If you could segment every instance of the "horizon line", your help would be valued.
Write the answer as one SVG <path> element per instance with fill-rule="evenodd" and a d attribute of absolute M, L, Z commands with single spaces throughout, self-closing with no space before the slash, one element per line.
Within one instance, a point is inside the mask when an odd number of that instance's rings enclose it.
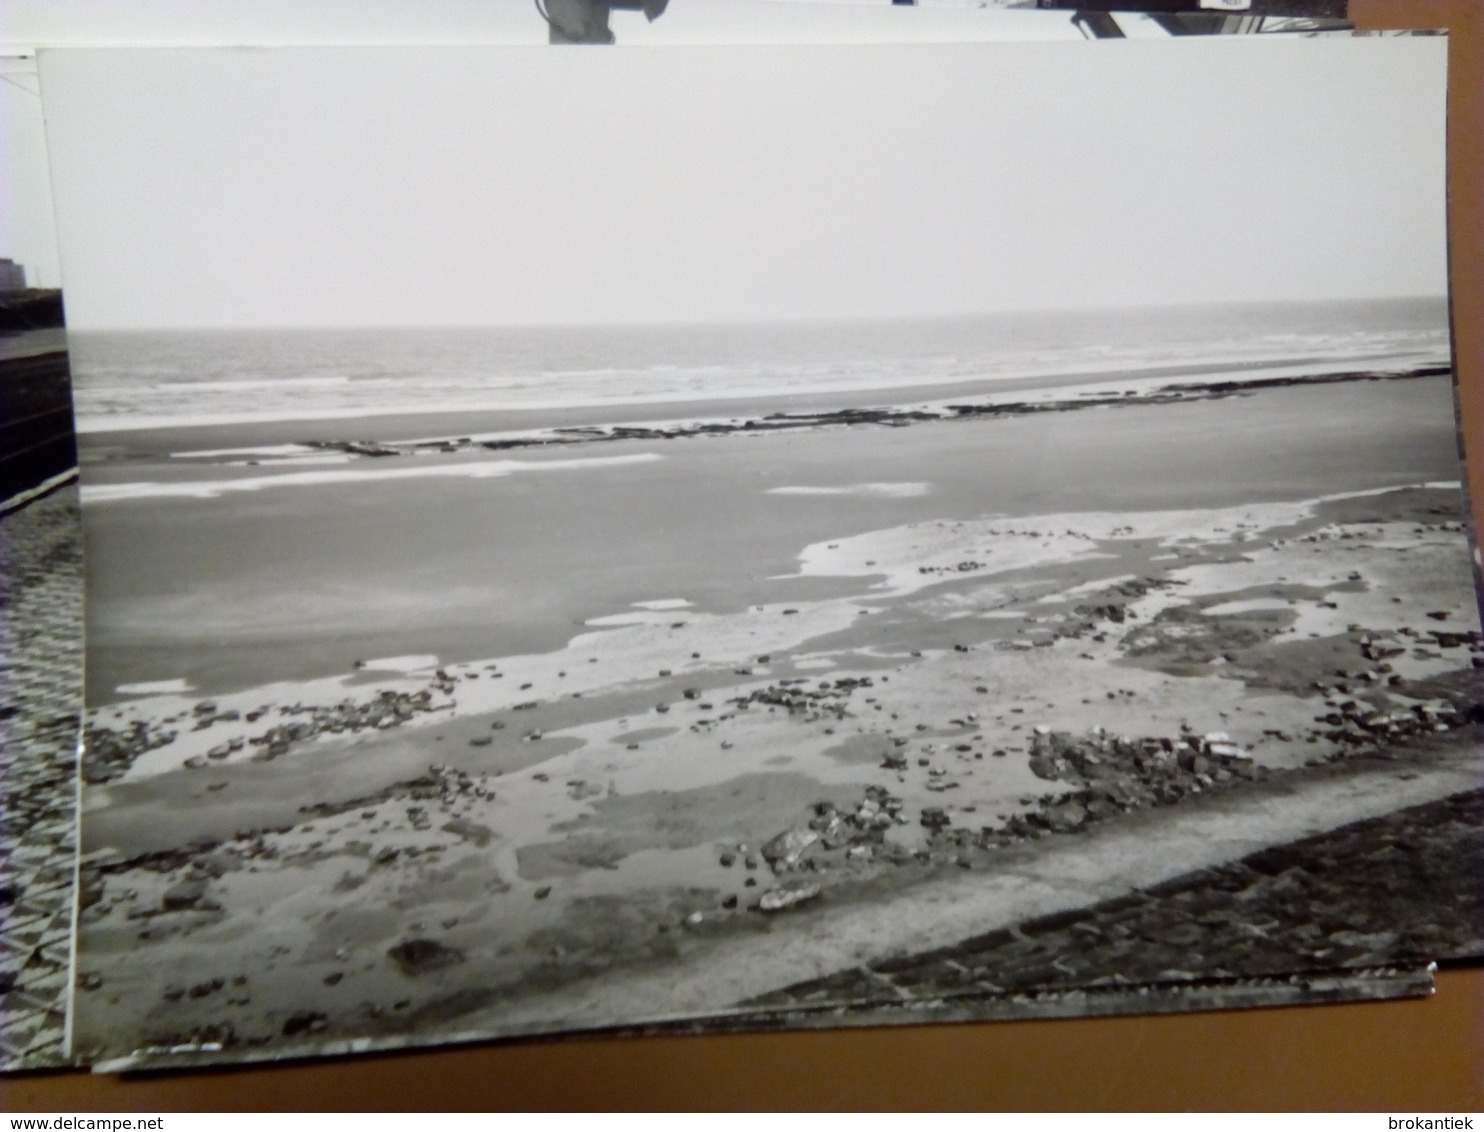
<path fill-rule="evenodd" d="M 1419 302 L 1449 302 L 1451 297 L 1447 291 L 1439 293 L 1357 297 L 1323 297 L 1296 299 L 1249 299 L 1063 307 L 1031 307 L 933 313 L 895 314 L 852 314 L 808 316 L 762 316 L 695 318 L 530 322 L 422 322 L 260 323 L 120 324 L 66 325 L 67 331 L 112 333 L 190 331 L 443 330 L 553 330 L 808 325 L 852 323 L 923 322 L 1018 316 L 1097 314 L 1217 308 L 1303 306 Z"/>

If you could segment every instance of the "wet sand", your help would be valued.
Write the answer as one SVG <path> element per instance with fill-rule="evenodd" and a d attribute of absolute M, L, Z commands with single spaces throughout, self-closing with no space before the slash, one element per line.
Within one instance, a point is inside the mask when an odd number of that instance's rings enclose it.
<path fill-rule="evenodd" d="M 521 452 L 516 461 L 533 469 L 494 480 L 446 477 L 262 491 L 226 499 L 126 500 L 88 508 L 89 553 L 109 567 L 90 576 L 88 696 L 95 705 L 113 701 L 118 685 L 184 678 L 203 694 L 346 671 L 356 659 L 428 652 L 447 662 L 558 649 L 587 623 L 647 600 L 684 596 L 706 613 L 861 591 L 868 579 L 807 577 L 781 584 L 774 578 L 795 573 L 801 548 L 927 518 L 1224 506 L 1249 501 L 1308 499 L 1339 491 L 1457 478 L 1448 379 L 1285 388 L 1221 401 L 1102 409 L 1011 418 L 663 441 L 618 441 L 581 450 L 608 457 L 651 456 L 660 459 L 581 470 L 539 470 L 570 453 Z M 209 472 L 166 459 L 87 469 L 87 485 L 262 475 L 259 468 L 214 466 Z M 355 467 L 446 466 L 453 472 L 493 455 L 461 454 L 363 460 Z M 922 495 L 863 494 L 860 484 L 928 484 Z"/>
<path fill-rule="evenodd" d="M 439 480 L 439 499 L 489 558 L 489 532 L 530 531 L 518 561 L 567 597 L 521 611 L 551 624 L 533 647 L 454 652 L 447 628 L 385 633 L 398 654 L 433 654 L 400 675 L 344 658 L 302 679 L 250 684 L 248 666 L 186 668 L 195 687 L 222 680 L 214 694 L 98 695 L 90 714 L 76 1035 L 89 1056 L 121 1056 L 139 1048 L 226 1057 L 623 1023 L 709 1012 L 876 952 L 902 951 L 1145 881 L 1205 844 L 1203 862 L 1476 784 L 1483 652 L 1469 572 L 1445 380 L 1417 381 L 1269 391 L 1242 400 L 879 430 L 756 439 L 675 441 L 665 460 L 567 488 L 557 472 L 484 484 Z M 166 523 L 185 573 L 211 562 L 239 593 L 242 562 L 203 557 L 209 539 L 282 529 L 306 502 L 268 495 L 236 501 L 213 527 L 214 501 L 101 505 L 91 537 L 124 540 L 128 523 Z M 366 517 L 340 489 L 322 488 L 308 530 L 342 554 Z M 1049 876 L 1067 853 L 1081 861 L 1048 899 L 1021 900 L 1023 875 Z M 274 640 L 199 613 L 189 632 L 278 649 Z M 421 500 L 376 490 L 399 546 Z M 463 569 L 456 544 L 416 543 L 440 568 L 425 588 Z M 525 492 L 531 511 L 495 520 L 476 501 Z M 1144 856 L 1097 851 L 1123 828 Z M 855 491 L 860 484 L 932 484 L 929 492 Z M 146 621 L 100 622 L 124 641 Z M 506 600 L 543 592 L 529 577 Z M 522 642 L 509 628 L 483 640 Z"/>

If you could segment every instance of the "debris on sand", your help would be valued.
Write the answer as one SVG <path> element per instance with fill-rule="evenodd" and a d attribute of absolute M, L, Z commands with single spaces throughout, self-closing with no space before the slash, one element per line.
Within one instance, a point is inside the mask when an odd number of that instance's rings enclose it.
<path fill-rule="evenodd" d="M 328 1028 L 328 1018 L 324 1013 L 304 1010 L 293 1013 L 285 1021 L 282 1028 L 282 1036 L 291 1038 L 307 1034 L 318 1034 Z"/>
<path fill-rule="evenodd" d="M 152 728 L 145 720 L 134 720 L 126 730 L 118 730 L 89 723 L 85 725 L 81 773 L 86 783 L 103 783 L 122 776 L 138 757 L 151 750 L 167 746 L 176 740 L 178 732 L 161 727 Z"/>
<path fill-rule="evenodd" d="M 328 706 L 287 705 L 276 708 L 280 715 L 306 717 L 272 726 L 258 734 L 233 740 L 208 752 L 208 757 L 219 760 L 249 745 L 257 750 L 253 758 L 263 762 L 289 753 L 292 744 L 306 742 L 323 734 L 354 733 L 369 729 L 384 731 L 412 720 L 418 714 L 436 711 L 432 688 L 413 692 L 383 690 L 365 703 L 347 699 Z M 128 728 L 116 729 L 93 722 L 85 722 L 81 771 L 85 782 L 96 785 L 122 777 L 142 755 L 175 742 L 178 732 L 135 719 Z M 215 703 L 203 702 L 195 706 L 193 730 L 204 730 L 219 722 L 235 722 L 241 718 L 253 723 L 265 713 L 251 712 L 244 718 L 236 710 L 218 711 Z M 441 677 L 437 689 L 447 691 L 449 686 Z"/>
<path fill-rule="evenodd" d="M 431 939 L 415 938 L 403 942 L 389 949 L 387 953 L 405 975 L 415 977 L 456 965 L 465 961 L 462 952 Z"/>
<path fill-rule="evenodd" d="M 775 872 L 785 871 L 796 866 L 807 849 L 820 839 L 815 831 L 805 828 L 796 828 L 781 833 L 763 844 L 761 848 L 761 854 Z"/>
<path fill-rule="evenodd" d="M 161 898 L 162 907 L 167 911 L 182 911 L 196 908 L 206 896 L 208 886 L 206 880 L 201 878 L 195 878 L 182 881 L 166 889 Z"/>
<path fill-rule="evenodd" d="M 939 832 L 951 825 L 951 820 L 942 807 L 930 806 L 922 809 L 919 820 L 921 825 L 935 833 Z"/>
<path fill-rule="evenodd" d="M 760 898 L 758 904 L 759 911 L 771 913 L 788 909 L 819 897 L 821 893 L 820 885 L 813 883 L 797 883 L 786 884 L 764 893 Z"/>
<path fill-rule="evenodd" d="M 1416 608 L 1395 610 L 1326 560 L 1324 579 L 1278 586 L 1231 580 L 1250 564 L 1218 538 L 1197 581 L 1111 573 L 1123 562 L 1101 565 L 1072 589 L 1060 575 L 1037 578 L 1022 596 L 971 588 L 983 551 L 954 554 L 953 578 L 868 641 L 829 639 L 817 651 L 750 639 L 714 663 L 714 670 L 659 669 L 685 654 L 669 642 L 610 705 L 589 686 L 570 716 L 546 709 L 557 700 L 500 701 L 499 717 L 467 698 L 460 726 L 438 728 L 426 746 L 482 769 L 418 768 L 423 734 L 378 733 L 450 705 L 434 698 L 459 672 L 440 670 L 435 691 L 401 696 L 361 688 L 359 706 L 266 705 L 232 728 L 214 702 L 170 701 L 165 718 L 90 728 L 87 771 L 92 784 L 128 773 L 131 762 L 192 728 L 189 751 L 209 773 L 168 778 L 161 785 L 203 798 L 230 777 L 235 799 L 276 771 L 311 772 L 316 756 L 285 767 L 233 765 L 298 749 L 328 732 L 377 729 L 345 740 L 399 748 L 392 786 L 388 772 L 336 783 L 333 794 L 291 793 L 272 810 L 243 809 L 242 828 L 210 827 L 220 840 L 85 860 L 79 885 L 82 928 L 96 939 L 131 938 L 202 947 L 239 929 L 251 937 L 249 894 L 272 884 L 297 895 L 313 883 L 338 919 L 305 963 L 311 968 L 254 988 L 252 1010 L 238 1017 L 239 1043 L 270 1043 L 355 1026 L 341 1010 L 366 995 L 378 1032 L 425 1025 L 429 1008 L 472 989 L 532 978 L 547 987 L 613 967 L 633 956 L 688 960 L 703 941 L 814 931 L 814 914 L 879 901 L 924 882 L 1016 866 L 1130 815 L 1231 792 L 1277 797 L 1317 763 L 1444 745 L 1437 734 L 1484 722 L 1483 643 L 1454 601 L 1409 575 Z M 131 993 L 171 1034 L 194 1035 L 237 1001 L 205 969 L 175 986 L 160 1005 L 167 963 L 157 975 L 146 963 L 169 953 L 156 942 L 137 945 L 138 967 L 112 969 L 103 999 Z M 618 864 L 641 851 L 694 871 L 661 891 L 640 869 Z M 671 765 L 696 776 L 706 809 L 656 789 Z M 984 616 L 917 638 L 918 616 L 978 608 Z M 1152 560 L 1170 559 L 1172 573 L 1204 564 L 1188 545 Z M 653 711 L 676 725 L 628 732 L 628 718 Z M 302 962 L 261 947 L 264 972 Z M 768 790 L 728 794 L 737 776 L 772 783 Z M 521 880 L 512 884 L 495 867 L 514 853 Z M 152 754 L 135 775 L 176 764 Z M 354 960 L 332 945 L 356 931 Z M 620 716 L 617 734 L 587 720 Z M 660 693 L 651 674 L 675 677 Z"/>
<path fill-rule="evenodd" d="M 781 681 L 753 691 L 749 695 L 735 698 L 731 702 L 744 711 L 754 704 L 783 708 L 791 714 L 803 715 L 805 722 L 813 722 L 827 715 L 841 720 L 848 715 L 848 701 L 854 690 L 873 687 L 872 677 L 845 678 L 824 682 L 814 689 L 803 688 L 805 681 L 801 679 Z"/>
<path fill-rule="evenodd" d="M 925 422 L 1012 417 L 1105 408 L 1183 403 L 1246 395 L 1259 390 L 1305 385 L 1421 378 L 1451 373 L 1451 365 L 1421 364 L 1403 372 L 1363 370 L 1233 380 L 1173 383 L 1137 390 L 1119 390 L 1098 394 L 1011 401 L 990 397 L 967 403 L 920 407 L 890 406 L 860 407 L 804 412 L 777 412 L 751 418 L 673 420 L 644 425 L 620 424 L 552 427 L 478 438 L 465 436 L 391 442 L 323 439 L 303 441 L 308 448 L 359 458 L 407 457 L 429 452 L 445 454 L 472 451 L 495 451 L 637 440 L 654 441 L 833 427 L 904 427 Z"/>

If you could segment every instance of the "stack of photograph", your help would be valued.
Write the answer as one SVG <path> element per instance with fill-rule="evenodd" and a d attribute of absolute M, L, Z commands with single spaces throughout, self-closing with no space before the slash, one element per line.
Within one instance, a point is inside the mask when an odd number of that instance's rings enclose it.
<path fill-rule="evenodd" d="M 160 1069 L 561 1033 L 701 1031 L 1172 1011 L 1425 995 L 1435 963 L 1484 955 L 1484 644 L 1450 337 L 1444 186 L 1445 38 L 1194 34 L 1162 19 L 1107 43 L 1085 13 L 1053 13 L 1061 41 L 924 43 L 41 52 L 39 84 L 67 310 L 67 355 L 36 350 L 71 379 L 85 555 L 85 689 L 80 718 L 61 709 L 66 810 L 50 812 L 63 954 L 41 980 L 15 918 L 4 925 L 11 994 L 58 995 L 6 1038 L 11 1064 Z M 68 461 L 2 519 L 0 533 L 47 506 L 75 516 Z M 37 578 L 78 563 L 76 537 Z"/>

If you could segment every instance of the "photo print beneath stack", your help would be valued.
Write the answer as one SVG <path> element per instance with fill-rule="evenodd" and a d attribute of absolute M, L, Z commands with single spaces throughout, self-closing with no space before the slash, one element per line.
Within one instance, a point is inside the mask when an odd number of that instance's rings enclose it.
<path fill-rule="evenodd" d="M 1425 991 L 1430 961 L 1479 954 L 1480 642 L 1456 437 L 1445 291 L 1442 43 L 1427 39 L 1206 37 L 1175 42 L 551 52 L 437 50 L 56 52 L 42 58 L 71 315 L 88 544 L 87 688 L 74 1054 L 104 1067 L 186 1065 L 560 1032 L 913 1021 L 1311 1001 Z"/>
<path fill-rule="evenodd" d="M 995 28 L 1012 38 L 1031 38 L 1032 20 L 1045 20 L 1045 38 L 1060 38 L 1069 32 L 1090 39 L 1135 39 L 1217 35 L 1277 34 L 1306 36 L 1361 35 L 1444 35 L 1437 30 L 1359 31 L 1350 18 L 1347 0 L 987 0 L 937 0 L 899 5 L 890 0 L 759 0 L 747 7 L 770 6 L 796 13 L 849 9 L 860 13 L 890 9 L 901 30 L 914 34 L 926 30 L 928 22 L 963 15 L 973 17 L 966 27 Z M 656 20 L 639 26 L 637 15 L 625 18 L 616 10 L 609 13 L 612 39 L 623 44 L 673 35 L 673 26 Z M 678 0 L 664 12 L 676 22 L 695 20 L 696 7 Z M 573 0 L 584 13 L 604 0 Z"/>
<path fill-rule="evenodd" d="M 77 493 L 77 463 L 57 255 L 35 55 L 0 55 L 0 117 L 7 148 L 4 205 L 0 210 L 0 1070 L 45 1067 L 64 1063 L 76 845 L 77 751 L 82 703 L 82 529 Z"/>
<path fill-rule="evenodd" d="M 1348 0 L 1034 0 L 1032 7 L 1071 13 L 1074 24 L 1090 38 L 1118 38 L 1146 36 L 1162 33 L 1170 36 L 1272 34 L 1315 36 L 1359 34 L 1350 19 Z"/>
<path fill-rule="evenodd" d="M 908 4 L 884 0 L 681 0 L 664 4 L 612 3 L 607 0 L 564 0 L 543 4 L 535 13 L 546 22 L 549 43 L 646 45 L 715 42 L 808 42 L 833 41 L 906 41 L 1087 38 L 1092 39 L 1158 39 L 1199 35 L 1433 35 L 1435 30 L 1380 32 L 1357 30 L 1349 15 L 1347 0 L 922 0 Z"/>

